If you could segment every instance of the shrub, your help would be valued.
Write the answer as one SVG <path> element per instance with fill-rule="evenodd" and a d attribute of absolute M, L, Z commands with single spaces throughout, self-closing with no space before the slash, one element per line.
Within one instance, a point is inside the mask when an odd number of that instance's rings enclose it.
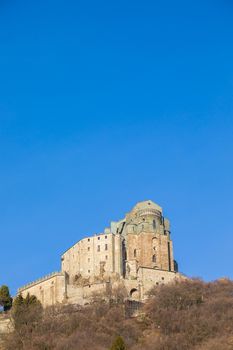
<path fill-rule="evenodd" d="M 142 312 L 137 318 L 129 318 L 125 316 L 124 304 L 119 302 L 120 298 L 116 298 L 116 302 L 109 302 L 109 298 L 97 298 L 92 304 L 82 307 L 67 305 L 46 308 L 43 312 L 36 298 L 28 295 L 25 299 L 19 295 L 15 300 L 11 312 L 15 322 L 15 331 L 9 335 L 4 345 L 6 350 L 93 350 L 100 350 L 119 349 L 115 346 L 120 346 L 124 349 L 133 350 L 228 350 L 233 349 L 233 282 L 229 280 L 222 280 L 208 283 L 195 279 L 157 287 L 151 291 L 151 296 L 146 303 Z M 122 340 L 115 336 L 120 334 Z"/>
<path fill-rule="evenodd" d="M 0 288 L 0 304 L 3 308 L 4 312 L 5 311 L 11 310 L 10 309 L 12 305 L 12 299 L 10 295 L 9 289 L 6 285 L 2 285 Z"/>
<path fill-rule="evenodd" d="M 112 345 L 110 350 L 126 350 L 126 348 L 123 338 L 119 336 L 117 336 Z"/>

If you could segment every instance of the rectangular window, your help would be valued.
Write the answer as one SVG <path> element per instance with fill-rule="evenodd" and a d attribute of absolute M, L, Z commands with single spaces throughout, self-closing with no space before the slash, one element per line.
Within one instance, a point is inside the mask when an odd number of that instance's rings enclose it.
<path fill-rule="evenodd" d="M 90 242 L 90 238 L 88 238 L 88 242 Z"/>
<path fill-rule="evenodd" d="M 100 237 L 98 237 L 98 240 L 100 240 Z"/>
<path fill-rule="evenodd" d="M 168 259 L 169 271 L 171 271 L 171 257 L 170 246 L 170 242 L 167 243 L 168 247 Z"/>
<path fill-rule="evenodd" d="M 107 239 L 107 236 L 105 236 L 105 239 Z"/>
<path fill-rule="evenodd" d="M 105 250 L 108 250 L 108 246 L 109 245 L 105 244 Z"/>
<path fill-rule="evenodd" d="M 90 251 L 90 247 L 88 247 L 88 251 Z"/>
<path fill-rule="evenodd" d="M 88 258 L 88 262 L 90 262 L 90 258 Z"/>
<path fill-rule="evenodd" d="M 99 253 L 100 249 L 100 245 L 97 246 L 97 250 Z"/>
<path fill-rule="evenodd" d="M 105 259 L 108 260 L 108 256 L 106 254 Z"/>

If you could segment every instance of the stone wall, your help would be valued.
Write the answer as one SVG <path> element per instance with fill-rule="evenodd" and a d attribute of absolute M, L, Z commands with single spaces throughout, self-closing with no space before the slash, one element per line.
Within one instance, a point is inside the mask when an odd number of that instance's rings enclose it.
<path fill-rule="evenodd" d="M 25 298 L 28 293 L 31 295 L 35 295 L 42 304 L 44 306 L 53 305 L 57 303 L 61 303 L 65 302 L 66 298 L 66 291 L 65 274 L 61 273 L 54 273 L 37 281 L 19 289 L 19 291 L 22 295 Z"/>
<path fill-rule="evenodd" d="M 174 282 L 176 280 L 180 280 L 184 278 L 185 278 L 182 274 L 174 272 L 153 269 L 144 267 L 140 267 L 138 273 L 139 278 L 138 279 L 141 290 L 141 299 L 143 300 L 147 298 L 148 297 L 148 293 L 153 287 Z"/>
<path fill-rule="evenodd" d="M 80 275 L 85 278 L 92 278 L 91 281 L 93 281 L 93 277 L 100 276 L 105 277 L 109 276 L 116 271 L 120 271 L 119 265 L 120 261 L 116 261 L 115 251 L 119 250 L 118 243 L 119 245 L 119 240 L 116 236 L 111 233 L 97 235 L 83 239 L 77 243 L 63 254 L 61 259 L 62 261 L 62 271 L 67 273 L 69 275 L 70 283 L 75 282 L 75 279 Z"/>

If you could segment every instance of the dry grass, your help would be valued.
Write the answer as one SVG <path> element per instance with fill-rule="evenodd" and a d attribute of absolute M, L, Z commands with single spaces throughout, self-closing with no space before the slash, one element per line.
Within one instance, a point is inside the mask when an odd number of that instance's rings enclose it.
<path fill-rule="evenodd" d="M 88 350 L 92 349 L 99 350 L 105 350 L 110 349 L 113 339 L 118 335 L 122 336 L 129 350 L 233 350 L 233 281 L 225 280 L 209 283 L 205 283 L 199 280 L 188 280 L 178 283 L 154 288 L 148 301 L 145 305 L 142 315 L 136 318 L 125 318 L 124 304 L 120 301 L 114 304 L 105 303 L 99 300 L 91 305 L 77 309 L 71 306 L 56 308 L 46 308 L 41 318 L 29 312 L 27 322 L 23 322 L 8 338 L 5 344 L 5 350 Z"/>

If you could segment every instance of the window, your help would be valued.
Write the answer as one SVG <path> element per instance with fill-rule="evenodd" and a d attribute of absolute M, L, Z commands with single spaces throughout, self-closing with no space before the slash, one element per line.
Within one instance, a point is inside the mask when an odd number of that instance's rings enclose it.
<path fill-rule="evenodd" d="M 136 249 L 134 249 L 134 257 L 136 257 L 137 253 Z"/>
<path fill-rule="evenodd" d="M 105 239 L 107 239 L 107 236 L 105 236 Z"/>
<path fill-rule="evenodd" d="M 88 262 L 90 262 L 90 258 L 88 258 Z"/>
<path fill-rule="evenodd" d="M 90 247 L 88 247 L 88 251 L 90 251 Z"/>
<path fill-rule="evenodd" d="M 152 262 L 154 262 L 155 264 L 156 260 L 156 256 L 155 253 L 152 257 Z"/>
<path fill-rule="evenodd" d="M 100 240 L 100 237 L 98 237 L 98 240 Z"/>
<path fill-rule="evenodd" d="M 162 280 L 164 280 L 164 277 L 162 277 Z"/>
<path fill-rule="evenodd" d="M 157 221 L 153 220 L 153 229 L 156 229 L 156 222 Z"/>
<path fill-rule="evenodd" d="M 90 238 L 88 238 L 88 242 L 90 242 Z"/>
<path fill-rule="evenodd" d="M 105 250 L 108 250 L 108 246 L 109 245 L 105 244 Z"/>
<path fill-rule="evenodd" d="M 97 250 L 99 253 L 100 249 L 100 245 L 97 246 Z"/>
<path fill-rule="evenodd" d="M 105 259 L 106 260 L 108 260 L 108 256 L 106 254 Z"/>
<path fill-rule="evenodd" d="M 88 273 L 90 273 L 90 270 L 88 270 Z"/>

